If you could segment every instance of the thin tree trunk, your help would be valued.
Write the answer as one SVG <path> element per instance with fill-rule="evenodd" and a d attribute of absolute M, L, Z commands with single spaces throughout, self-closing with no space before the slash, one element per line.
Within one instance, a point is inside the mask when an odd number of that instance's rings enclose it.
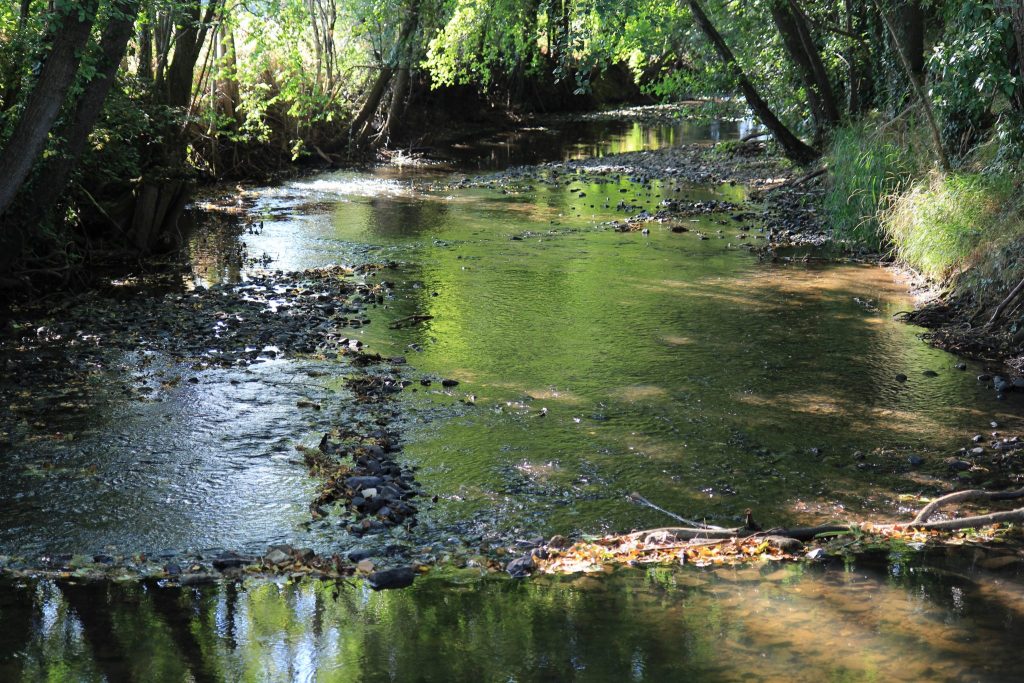
<path fill-rule="evenodd" d="M 7 144 L 0 153 L 0 218 L 5 213 L 28 177 L 34 164 L 44 150 L 49 133 L 57 118 L 68 90 L 73 82 L 96 15 L 98 4 L 95 0 L 88 0 L 67 11 L 62 18 L 50 53 L 43 65 L 37 82 Z"/>
<path fill-rule="evenodd" d="M 412 0 L 408 10 L 408 14 L 403 24 L 387 64 L 383 66 L 367 98 L 350 127 L 350 149 L 357 150 L 364 146 L 372 129 L 373 117 L 376 113 L 384 96 L 387 87 L 395 73 L 399 70 L 397 66 L 406 50 L 408 40 L 416 29 L 419 19 L 419 0 Z"/>
<path fill-rule="evenodd" d="M 950 163 L 942 142 L 941 135 L 931 104 L 924 91 L 918 76 L 914 71 L 912 63 L 904 51 L 895 28 L 891 20 L 885 12 L 878 0 L 874 0 L 874 4 L 890 35 L 895 49 L 914 90 L 924 109 L 931 132 L 936 153 L 939 157 L 941 168 L 948 172 L 950 168 Z"/>
<path fill-rule="evenodd" d="M 819 153 L 801 140 L 782 123 L 763 99 L 739 64 L 734 55 L 697 0 L 686 0 L 688 5 L 698 25 L 714 47 L 726 67 L 736 79 L 750 108 L 773 135 L 787 157 L 800 164 L 807 164 L 819 157 Z"/>

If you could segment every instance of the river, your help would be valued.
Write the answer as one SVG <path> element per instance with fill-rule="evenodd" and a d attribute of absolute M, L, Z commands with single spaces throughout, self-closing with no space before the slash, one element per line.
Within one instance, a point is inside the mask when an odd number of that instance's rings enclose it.
<path fill-rule="evenodd" d="M 1021 400 L 1000 401 L 974 378 L 983 368 L 930 348 L 892 315 L 915 305 L 904 282 L 879 266 L 760 262 L 727 216 L 697 217 L 690 232 L 617 233 L 606 225 L 625 216 L 618 202 L 654 210 L 663 199 L 742 201 L 744 187 L 629 180 L 459 188 L 460 178 L 515 163 L 597 155 L 739 136 L 737 124 L 653 126 L 632 123 L 485 139 L 454 153 L 450 164 L 330 172 L 248 192 L 249 231 L 200 230 L 192 239 L 193 287 L 244 279 L 255 266 L 293 270 L 335 263 L 390 262 L 391 298 L 367 312 L 372 323 L 351 332 L 375 352 L 406 358 L 416 380 L 400 397 L 404 457 L 437 503 L 424 507 L 414 533 L 353 539 L 333 520 L 309 523 L 307 506 L 316 488 L 290 451 L 295 443 L 315 444 L 327 423 L 346 417 L 330 362 L 282 358 L 245 371 L 209 370 L 198 384 L 166 388 L 164 400 L 144 403 L 117 398 L 63 426 L 75 443 L 17 443 L 3 463 L 0 553 L 211 552 L 227 548 L 258 552 L 274 541 L 309 545 L 321 552 L 399 544 L 430 548 L 439 560 L 461 549 L 559 533 L 578 535 L 662 525 L 666 518 L 625 498 L 633 490 L 682 515 L 732 523 L 750 507 L 769 524 L 905 515 L 942 460 L 992 427 L 1020 433 Z M 373 593 L 360 583 L 267 582 L 180 588 L 150 582 L 78 585 L 40 580 L 8 581 L 0 593 L 0 678 L 7 680 L 670 680 L 1011 680 L 1024 600 L 1020 562 L 997 551 L 907 552 L 868 555 L 854 563 L 717 569 L 620 569 L 601 576 L 510 580 L 450 567 L 433 571 L 408 590 Z M 295 400 L 313 396 L 324 404 L 323 416 L 296 415 Z"/>

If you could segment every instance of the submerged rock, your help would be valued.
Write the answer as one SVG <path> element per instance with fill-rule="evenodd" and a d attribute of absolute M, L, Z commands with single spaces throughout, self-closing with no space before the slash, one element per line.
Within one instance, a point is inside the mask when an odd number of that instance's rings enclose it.
<path fill-rule="evenodd" d="M 375 590 L 382 590 L 402 588 L 410 586 L 414 582 L 415 576 L 415 570 L 411 567 L 401 567 L 392 569 L 384 570 L 372 573 L 367 578 L 367 583 Z"/>

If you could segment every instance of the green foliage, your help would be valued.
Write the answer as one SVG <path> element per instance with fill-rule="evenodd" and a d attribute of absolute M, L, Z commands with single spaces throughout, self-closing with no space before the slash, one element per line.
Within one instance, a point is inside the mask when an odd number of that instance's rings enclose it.
<path fill-rule="evenodd" d="M 944 174 L 934 170 L 927 177 L 917 181 L 904 191 L 891 197 L 879 220 L 886 235 L 892 242 L 895 254 L 903 261 L 929 277 L 941 281 L 951 277 L 965 267 L 978 249 L 1011 234 L 1019 234 L 1023 227 L 1020 220 L 1007 216 L 1005 211 L 1013 192 L 1013 178 L 1005 175 L 974 173 L 958 173 Z"/>
<path fill-rule="evenodd" d="M 1009 14 L 997 10 L 993 3 L 971 0 L 952 5 L 942 40 L 934 47 L 929 64 L 934 80 L 932 94 L 943 123 L 942 132 L 944 145 L 953 156 L 962 157 L 982 138 L 992 122 L 991 108 L 996 96 L 1012 97 L 1015 86 L 1008 58 L 1014 47 L 1013 29 Z"/>
<path fill-rule="evenodd" d="M 912 164 L 904 147 L 874 132 L 871 123 L 863 122 L 835 131 L 827 156 L 829 171 L 829 183 L 824 202 L 824 209 L 832 230 L 839 238 L 878 249 L 884 240 L 877 217 L 880 206 L 885 198 L 892 195 L 909 180 Z"/>

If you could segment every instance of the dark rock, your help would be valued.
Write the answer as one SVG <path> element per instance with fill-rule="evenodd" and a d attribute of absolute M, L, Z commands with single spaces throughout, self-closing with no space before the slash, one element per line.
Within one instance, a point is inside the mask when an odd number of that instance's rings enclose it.
<path fill-rule="evenodd" d="M 916 467 L 922 465 L 925 461 L 923 457 L 917 454 L 913 454 L 908 457 L 909 464 Z"/>
<path fill-rule="evenodd" d="M 957 363 L 954 367 L 955 369 L 963 371 L 966 371 L 967 367 L 967 363 Z"/>
<path fill-rule="evenodd" d="M 294 550 L 293 555 L 296 560 L 304 564 L 307 564 L 317 556 L 311 548 L 299 548 Z"/>
<path fill-rule="evenodd" d="M 1005 378 L 1001 376 L 995 376 L 993 379 L 993 386 L 997 393 L 1005 393 L 1013 389 L 1013 385 Z"/>
<path fill-rule="evenodd" d="M 804 544 L 800 541 L 796 539 L 788 537 L 775 535 L 770 535 L 763 538 L 768 544 L 786 553 L 796 553 L 804 550 Z"/>
<path fill-rule="evenodd" d="M 219 571 L 224 571 L 228 569 L 242 567 L 252 562 L 251 558 L 245 557 L 232 552 L 228 552 L 220 555 L 212 560 L 213 567 Z"/>
<path fill-rule="evenodd" d="M 895 376 L 896 381 L 903 382 L 907 381 L 908 378 L 906 374 L 901 373 L 897 373 Z"/>
<path fill-rule="evenodd" d="M 370 488 L 375 488 L 383 485 L 385 481 L 382 477 L 376 476 L 355 476 L 346 478 L 345 485 L 350 489 L 359 491 Z"/>
<path fill-rule="evenodd" d="M 529 575 L 536 566 L 536 564 L 532 555 L 527 555 L 510 561 L 506 566 L 505 570 L 514 578 L 523 578 Z"/>
<path fill-rule="evenodd" d="M 441 383 L 443 387 L 449 388 L 454 387 L 459 385 L 459 381 L 452 379 L 443 379 Z"/>
<path fill-rule="evenodd" d="M 949 469 L 954 472 L 961 472 L 969 470 L 972 466 L 971 463 L 954 458 L 949 458 L 946 462 Z"/>
<path fill-rule="evenodd" d="M 938 373 L 934 371 L 930 370 L 926 370 L 922 372 L 922 375 L 926 377 L 934 377 L 938 376 Z"/>
<path fill-rule="evenodd" d="M 990 375 L 986 374 L 982 374 L 977 376 L 977 380 L 980 382 L 987 382 L 991 380 L 992 378 Z"/>
<path fill-rule="evenodd" d="M 367 559 L 376 555 L 376 554 L 373 550 L 356 548 L 348 552 L 346 556 L 350 562 L 357 563 L 362 560 Z"/>
<path fill-rule="evenodd" d="M 548 547 L 558 549 L 562 549 L 571 547 L 572 543 L 569 539 L 561 535 L 554 535 L 548 542 Z"/>
<path fill-rule="evenodd" d="M 381 590 L 402 588 L 410 586 L 414 582 L 415 576 L 415 570 L 411 567 L 401 567 L 392 569 L 375 572 L 371 574 L 367 577 L 368 584 L 375 590 Z"/>

